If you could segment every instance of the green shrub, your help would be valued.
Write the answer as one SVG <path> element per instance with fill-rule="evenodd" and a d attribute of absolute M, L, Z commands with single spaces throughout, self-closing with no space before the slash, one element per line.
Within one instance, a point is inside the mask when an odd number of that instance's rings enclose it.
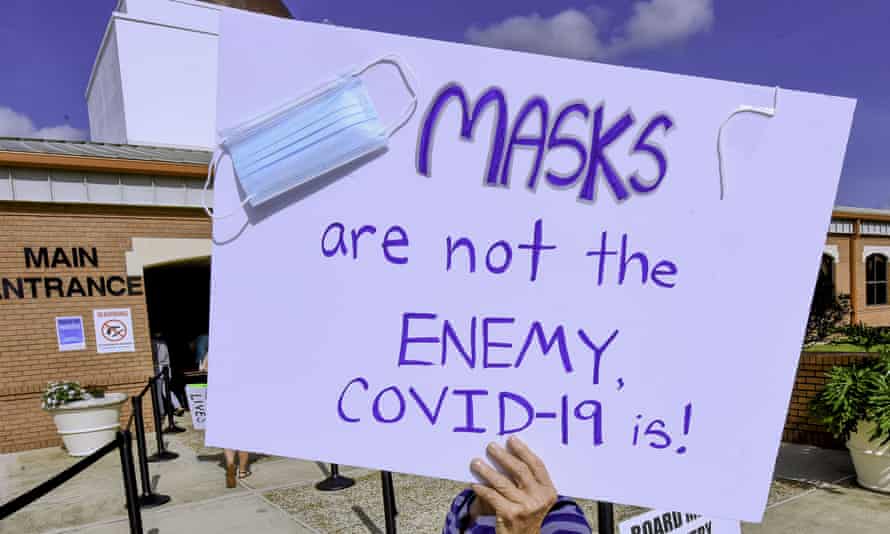
<path fill-rule="evenodd" d="M 835 297 L 831 295 L 823 295 L 824 291 L 819 290 L 818 286 L 812 302 L 808 319 L 804 344 L 806 346 L 825 341 L 833 333 L 842 328 L 841 324 L 848 319 L 851 309 L 850 296 L 846 294 Z"/>
<path fill-rule="evenodd" d="M 888 339 L 887 330 L 881 327 L 868 326 L 860 322 L 854 325 L 848 325 L 841 330 L 849 343 L 861 346 L 868 352 L 873 347 L 877 345 L 887 343 Z"/>
<path fill-rule="evenodd" d="M 881 349 L 879 357 L 844 366 L 835 366 L 827 375 L 828 380 L 824 389 L 811 404 L 811 412 L 835 437 L 846 441 L 852 432 L 856 432 L 859 421 L 869 421 L 875 424 L 875 429 L 869 439 L 880 441 L 882 446 L 890 441 L 890 350 Z"/>

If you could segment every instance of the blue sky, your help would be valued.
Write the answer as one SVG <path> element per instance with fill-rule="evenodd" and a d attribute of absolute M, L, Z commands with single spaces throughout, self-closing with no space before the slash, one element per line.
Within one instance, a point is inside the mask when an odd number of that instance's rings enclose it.
<path fill-rule="evenodd" d="M 578 0 L 450 0 L 438 2 L 411 0 L 285 0 L 296 18 L 396 33 L 509 48 L 594 60 L 650 69 L 790 88 L 857 98 L 858 104 L 837 200 L 838 204 L 890 209 L 890 55 L 890 0 Z M 115 0 L 4 0 L 0 5 L 0 98 L 0 135 L 77 138 L 89 135 L 84 92 L 94 58 Z"/>

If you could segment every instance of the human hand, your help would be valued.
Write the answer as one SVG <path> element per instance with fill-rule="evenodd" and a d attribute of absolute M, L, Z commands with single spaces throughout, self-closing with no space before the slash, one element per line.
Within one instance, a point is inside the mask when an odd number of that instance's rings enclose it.
<path fill-rule="evenodd" d="M 504 470 L 506 474 L 500 473 L 481 459 L 474 459 L 471 464 L 471 469 L 489 485 L 473 484 L 472 488 L 481 501 L 480 506 L 470 512 L 478 513 L 486 507 L 493 509 L 496 519 L 496 534 L 539 534 L 544 520 L 552 506 L 556 503 L 557 493 L 544 464 L 519 438 L 512 436 L 507 441 L 507 449 L 495 443 L 488 444 L 487 451 L 493 460 Z"/>

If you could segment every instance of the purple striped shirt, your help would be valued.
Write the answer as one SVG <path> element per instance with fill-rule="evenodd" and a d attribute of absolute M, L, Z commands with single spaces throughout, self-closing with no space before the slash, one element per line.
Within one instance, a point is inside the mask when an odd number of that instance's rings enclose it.
<path fill-rule="evenodd" d="M 472 490 L 468 488 L 460 493 L 453 501 L 448 513 L 442 534 L 495 534 L 495 516 L 479 516 L 475 522 L 469 523 L 469 514 L 470 506 L 475 496 Z M 541 529 L 541 534 L 591 534 L 591 529 L 583 512 L 575 502 L 563 496 L 559 496 L 556 503 L 548 513 L 543 522 Z"/>

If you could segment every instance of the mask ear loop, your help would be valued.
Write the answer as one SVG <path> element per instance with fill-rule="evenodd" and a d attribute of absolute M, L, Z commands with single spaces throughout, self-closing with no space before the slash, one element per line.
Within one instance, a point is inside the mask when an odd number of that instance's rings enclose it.
<path fill-rule="evenodd" d="M 220 219 L 230 217 L 242 209 L 252 197 L 250 196 L 246 197 L 236 209 L 226 214 L 216 215 L 215 210 L 211 212 L 207 205 L 206 199 L 206 195 L 211 179 L 214 175 L 214 171 L 220 160 L 227 152 L 224 148 L 221 148 L 215 152 L 208 167 L 207 177 L 201 194 L 201 201 L 202 207 L 207 215 L 213 219 Z"/>
<path fill-rule="evenodd" d="M 718 129 L 717 142 L 718 167 L 720 182 L 720 200 L 724 199 L 725 182 L 724 175 L 724 166 L 721 145 L 721 140 L 723 129 L 732 118 L 739 114 L 746 113 L 754 113 L 771 118 L 776 115 L 778 94 L 780 88 L 775 86 L 773 108 L 744 105 L 740 106 L 735 110 L 726 118 Z"/>
<path fill-rule="evenodd" d="M 414 87 L 410 73 L 406 66 L 403 65 L 398 57 L 390 55 L 373 61 L 359 68 L 353 72 L 353 76 L 359 76 L 371 68 L 377 65 L 387 63 L 396 67 L 407 89 L 411 96 L 412 101 L 407 106 L 398 120 L 385 130 L 386 136 L 390 137 L 407 123 L 413 115 L 418 105 L 417 93 Z"/>

